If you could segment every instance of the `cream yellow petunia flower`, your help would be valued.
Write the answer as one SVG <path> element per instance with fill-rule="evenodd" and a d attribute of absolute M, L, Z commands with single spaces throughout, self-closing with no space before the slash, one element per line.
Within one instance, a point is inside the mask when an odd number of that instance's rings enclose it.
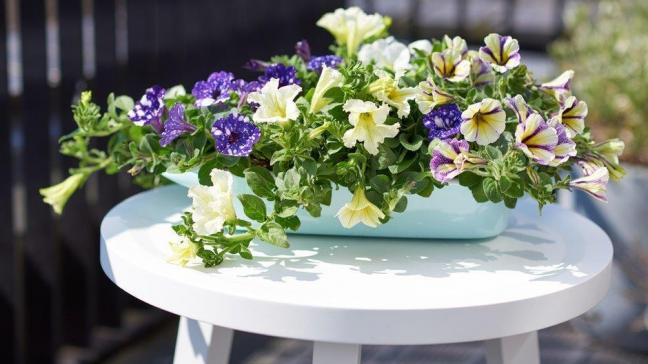
<path fill-rule="evenodd" d="M 338 212 L 337 216 L 341 224 L 346 228 L 351 228 L 359 223 L 361 223 L 374 228 L 380 224 L 380 219 L 385 217 L 384 213 L 367 199 L 365 193 L 364 188 L 358 187 L 355 191 L 351 201 L 343 206 Z"/>
<path fill-rule="evenodd" d="M 252 118 L 256 123 L 286 122 L 290 120 L 296 120 L 299 116 L 299 111 L 294 100 L 301 90 L 300 86 L 293 84 L 279 87 L 279 80 L 275 78 L 271 78 L 258 92 L 251 92 L 248 96 L 246 100 L 260 104 Z"/>
<path fill-rule="evenodd" d="M 372 102 L 355 99 L 351 99 L 344 104 L 343 110 L 349 113 L 349 121 L 354 128 L 346 131 L 343 137 L 344 145 L 348 148 L 352 148 L 358 142 L 363 142 L 364 147 L 371 155 L 378 155 L 378 146 L 383 142 L 385 138 L 392 138 L 397 135 L 400 125 L 399 123 L 388 125 L 384 124 L 390 111 L 389 105 L 383 104 L 379 107 Z"/>
<path fill-rule="evenodd" d="M 324 14 L 315 24 L 329 31 L 335 37 L 336 41 L 339 45 L 346 45 L 348 56 L 355 54 L 360 44 L 367 39 L 373 36 L 377 35 L 385 29 L 385 22 L 382 16 L 378 14 L 369 15 L 365 13 L 358 7 L 351 7 L 347 9 L 338 9 L 333 12 Z"/>
<path fill-rule="evenodd" d="M 192 242 L 188 238 L 184 237 L 178 242 L 170 242 L 169 246 L 171 250 L 171 256 L 166 260 L 170 263 L 179 265 L 184 266 L 192 260 L 197 256 L 198 249 L 198 245 Z"/>
<path fill-rule="evenodd" d="M 331 99 L 324 97 L 327 91 L 333 88 L 342 86 L 344 79 L 343 75 L 338 71 L 336 69 L 324 66 L 312 96 L 309 112 L 313 114 L 323 110 L 327 106 L 331 103 Z"/>
<path fill-rule="evenodd" d="M 506 115 L 499 101 L 489 98 L 485 98 L 481 102 L 470 105 L 462 114 L 463 121 L 461 125 L 460 130 L 464 137 L 467 141 L 476 142 L 480 145 L 487 145 L 496 141 L 505 129 L 505 123 Z"/>
<path fill-rule="evenodd" d="M 406 117 L 410 112 L 410 106 L 408 101 L 415 98 L 418 91 L 416 87 L 398 88 L 398 81 L 393 78 L 385 72 L 381 72 L 378 79 L 370 84 L 368 87 L 369 92 L 380 101 L 397 108 L 397 116 L 400 118 Z"/>

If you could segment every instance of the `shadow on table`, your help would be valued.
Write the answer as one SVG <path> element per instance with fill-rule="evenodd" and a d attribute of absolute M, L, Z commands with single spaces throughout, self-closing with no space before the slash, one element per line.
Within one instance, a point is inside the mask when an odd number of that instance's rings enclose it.
<path fill-rule="evenodd" d="M 255 258 L 251 261 L 242 261 L 236 258 L 226 260 L 220 269 L 234 268 L 242 270 L 241 276 L 258 277 L 273 281 L 286 281 L 290 280 L 311 281 L 319 279 L 322 267 L 336 266 L 335 269 L 342 269 L 370 275 L 386 274 L 408 276 L 416 275 L 437 278 L 474 271 L 498 272 L 502 271 L 521 272 L 546 280 L 563 280 L 565 271 L 576 276 L 584 274 L 562 261 L 565 253 L 552 239 L 544 237 L 547 232 L 532 224 L 513 220 L 508 230 L 495 239 L 461 240 L 382 239 L 353 237 L 303 236 L 291 239 L 292 243 L 290 250 L 278 248 L 262 243 L 256 243 L 253 247 Z M 196 267 L 195 269 L 208 273 L 214 270 Z"/>

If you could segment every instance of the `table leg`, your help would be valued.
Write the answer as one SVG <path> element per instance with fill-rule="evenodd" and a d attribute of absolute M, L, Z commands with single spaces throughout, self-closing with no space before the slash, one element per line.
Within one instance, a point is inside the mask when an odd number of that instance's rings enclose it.
<path fill-rule="evenodd" d="M 496 339 L 485 341 L 487 361 L 488 364 L 539 364 L 540 360 L 537 331 L 522 334 Z"/>
<path fill-rule="evenodd" d="M 179 324 L 174 357 L 174 364 L 228 364 L 231 346 L 233 336 L 233 330 L 219 326 L 215 326 L 181 316 Z"/>
<path fill-rule="evenodd" d="M 313 357 L 313 364 L 359 364 L 361 355 L 361 345 L 353 344 L 344 344 L 324 342 L 314 342 Z"/>

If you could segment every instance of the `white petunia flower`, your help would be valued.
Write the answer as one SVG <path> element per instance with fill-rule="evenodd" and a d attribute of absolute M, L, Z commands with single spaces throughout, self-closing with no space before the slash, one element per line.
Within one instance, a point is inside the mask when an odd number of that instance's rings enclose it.
<path fill-rule="evenodd" d="M 309 113 L 313 114 L 322 110 L 331 103 L 331 99 L 324 97 L 327 91 L 333 88 L 342 86 L 344 79 L 343 75 L 338 71 L 336 69 L 324 66 L 316 86 L 314 90 L 310 105 Z"/>
<path fill-rule="evenodd" d="M 361 47 L 357 57 L 359 61 L 366 65 L 374 62 L 377 67 L 391 71 L 395 74 L 396 79 L 400 78 L 410 67 L 410 54 L 407 46 L 399 42 L 395 41 L 393 37 L 380 39 L 370 44 L 366 44 Z"/>
<path fill-rule="evenodd" d="M 193 219 L 193 229 L 200 235 L 211 235 L 222 231 L 224 223 L 236 218 L 232 200 L 232 185 L 233 181 L 231 173 L 221 170 L 213 169 L 210 174 L 211 179 L 213 186 L 208 186 L 198 185 L 189 189 L 188 196 L 193 200 L 191 208 Z"/>
<path fill-rule="evenodd" d="M 415 50 L 418 50 L 428 55 L 432 52 L 432 48 L 433 48 L 432 44 L 429 40 L 425 39 L 421 39 L 410 43 L 408 46 L 408 48 L 411 54 L 414 55 L 416 54 Z"/>
<path fill-rule="evenodd" d="M 349 112 L 349 121 L 353 128 L 345 132 L 343 137 L 344 145 L 348 148 L 354 147 L 357 141 L 364 143 L 364 147 L 370 154 L 374 155 L 378 154 L 378 146 L 383 142 L 385 138 L 391 138 L 397 135 L 399 130 L 400 124 L 384 125 L 390 110 L 389 106 L 384 104 L 379 107 L 369 101 L 364 101 L 356 99 L 346 101 L 343 107 L 344 111 Z"/>
<path fill-rule="evenodd" d="M 296 120 L 300 113 L 294 100 L 301 90 L 300 86 L 293 84 L 279 87 L 279 80 L 275 78 L 271 78 L 258 92 L 253 92 L 248 95 L 247 100 L 259 104 L 259 106 L 253 116 L 253 120 L 258 123 L 270 122 L 286 122 L 290 120 Z"/>
<path fill-rule="evenodd" d="M 385 23 L 383 17 L 378 14 L 369 15 L 365 13 L 358 7 L 351 7 L 347 9 L 338 9 L 333 12 L 324 14 L 315 24 L 329 31 L 335 37 L 336 41 L 339 45 L 346 45 L 348 56 L 355 54 L 360 44 L 367 39 L 373 36 L 377 35 L 385 29 Z"/>

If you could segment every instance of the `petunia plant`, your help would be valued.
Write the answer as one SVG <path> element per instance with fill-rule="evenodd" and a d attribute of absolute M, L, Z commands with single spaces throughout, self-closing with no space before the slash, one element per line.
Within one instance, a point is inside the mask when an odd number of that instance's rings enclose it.
<path fill-rule="evenodd" d="M 125 169 L 145 188 L 167 183 L 162 172 L 198 171 L 200 185 L 188 190 L 193 204 L 174 228 L 180 239 L 172 244 L 173 262 L 184 264 L 199 256 L 207 267 L 220 264 L 228 253 L 251 259 L 249 244 L 254 238 L 283 247 L 288 246 L 287 230 L 299 230 L 298 209 L 319 217 L 323 205 L 330 205 L 333 190 L 346 189 L 353 195 L 337 214 L 341 225 L 350 228 L 360 223 L 376 228 L 407 208 L 407 195 L 428 196 L 449 183 L 462 184 L 480 202 L 502 203 L 512 209 L 525 194 L 535 199 L 540 207 L 555 202 L 559 189 L 580 189 L 603 201 L 608 180 L 624 176 L 617 159 L 624 146 L 618 139 L 595 143 L 585 122 L 588 105 L 571 94 L 570 84 L 574 74 L 569 70 L 552 81 L 538 82 L 521 61 L 518 42 L 510 36 L 489 34 L 480 48 L 471 51 L 463 38 L 446 36 L 440 40 L 418 40 L 406 46 L 388 35 L 389 19 L 376 14 L 369 15 L 354 7 L 326 14 L 316 23 L 332 33 L 335 39 L 329 54 L 313 56 L 306 40 L 296 43 L 295 54 L 276 56 L 269 60 L 250 60 L 244 67 L 260 72 L 255 80 L 243 80 L 226 71 L 217 71 L 195 84 L 189 94 L 180 86 L 167 89 L 152 85 L 136 103 L 127 96 L 109 96 L 107 110 L 102 113 L 86 91 L 72 110 L 78 129 L 61 139 L 61 152 L 80 161 L 67 180 L 41 191 L 46 201 L 60 213 L 69 196 L 99 169 L 113 174 Z M 233 207 L 232 181 L 236 176 L 245 179 L 252 193 L 236 195 L 243 207 L 244 216 L 237 215 Z M 92 148 L 94 138 L 109 138 L 106 151 Z M 582 177 L 572 179 L 571 170 L 578 165 Z"/>

